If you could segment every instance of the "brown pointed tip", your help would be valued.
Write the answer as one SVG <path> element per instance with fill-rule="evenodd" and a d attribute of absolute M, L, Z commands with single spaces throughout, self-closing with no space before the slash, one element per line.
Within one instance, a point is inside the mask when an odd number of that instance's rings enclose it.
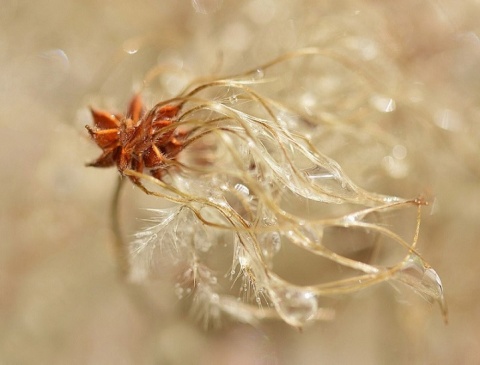
<path fill-rule="evenodd" d="M 93 128 L 88 125 L 85 125 L 85 127 L 89 133 L 92 138 L 94 138 L 94 136 L 95 132 L 94 132 Z"/>
<path fill-rule="evenodd" d="M 135 122 L 139 120 L 143 114 L 144 113 L 143 106 L 143 102 L 140 93 L 136 93 L 132 98 L 130 102 L 128 110 L 128 114 L 127 116 L 133 120 Z"/>
<path fill-rule="evenodd" d="M 120 125 L 116 117 L 110 113 L 102 110 L 98 110 L 93 108 L 94 107 L 90 107 L 90 111 L 96 127 L 103 129 L 109 129 L 116 128 Z"/>
<path fill-rule="evenodd" d="M 105 168 L 109 167 L 114 166 L 115 163 L 114 158 L 114 152 L 112 151 L 106 151 L 108 152 L 104 152 L 99 158 L 86 164 L 87 167 L 96 167 Z"/>
<path fill-rule="evenodd" d="M 167 119 L 171 119 L 175 117 L 178 113 L 180 109 L 180 105 L 163 105 L 155 114 L 155 118 L 156 120 Z"/>

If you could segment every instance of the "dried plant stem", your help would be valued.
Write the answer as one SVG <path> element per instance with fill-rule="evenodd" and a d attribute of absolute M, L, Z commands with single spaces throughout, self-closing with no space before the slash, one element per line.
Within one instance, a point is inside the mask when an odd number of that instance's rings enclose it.
<path fill-rule="evenodd" d="M 114 245 L 113 247 L 119 273 L 123 278 L 127 278 L 130 271 L 129 255 L 128 244 L 124 241 L 122 232 L 121 231 L 120 215 L 121 213 L 120 204 L 122 189 L 125 184 L 125 179 L 119 176 L 116 182 L 114 193 L 112 198 L 111 209 L 111 219 L 112 229 L 114 236 Z"/>

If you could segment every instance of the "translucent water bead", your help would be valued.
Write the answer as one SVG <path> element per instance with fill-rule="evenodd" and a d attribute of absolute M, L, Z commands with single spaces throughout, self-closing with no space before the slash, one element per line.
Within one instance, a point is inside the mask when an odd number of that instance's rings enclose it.
<path fill-rule="evenodd" d="M 447 321 L 447 308 L 444 296 L 442 283 L 436 271 L 423 261 L 419 256 L 412 254 L 403 262 L 401 268 L 395 275 L 396 279 L 412 287 L 416 291 L 428 300 L 435 301 L 439 303 L 445 321 Z"/>
<path fill-rule="evenodd" d="M 293 286 L 283 282 L 277 282 L 269 288 L 269 294 L 278 313 L 283 320 L 294 327 L 301 328 L 307 324 L 307 323 L 316 319 L 318 311 L 318 302 L 316 294 L 307 288 Z"/>
<path fill-rule="evenodd" d="M 281 247 L 281 235 L 277 232 L 268 232 L 259 235 L 259 241 L 261 245 L 262 252 L 266 259 L 270 259 L 280 251 Z"/>

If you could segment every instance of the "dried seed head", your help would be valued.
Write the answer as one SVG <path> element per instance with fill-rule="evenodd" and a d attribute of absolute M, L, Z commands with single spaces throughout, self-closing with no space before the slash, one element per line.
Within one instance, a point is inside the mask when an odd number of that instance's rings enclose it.
<path fill-rule="evenodd" d="M 437 301 L 445 308 L 441 280 L 416 251 L 422 202 L 368 192 L 356 185 L 343 171 L 338 163 L 320 152 L 312 141 L 324 131 L 315 120 L 305 121 L 305 117 L 275 100 L 262 96 L 255 88 L 261 84 L 254 76 L 259 68 L 264 74 L 274 66 L 294 58 L 323 54 L 320 50 L 306 49 L 282 57 L 243 75 L 194 84 L 170 103 L 160 103 L 145 113 L 138 95 L 133 98 L 126 116 L 115 116 L 104 112 L 92 111 L 95 128 L 87 127 L 93 139 L 103 149 L 103 154 L 91 166 L 109 166 L 116 164 L 120 172 L 128 177 L 148 195 L 170 201 L 173 207 L 154 211 L 150 226 L 137 233 L 128 251 L 131 278 L 140 281 L 146 280 L 158 254 L 168 257 L 173 270 L 182 272 L 175 291 L 193 296 L 197 312 L 206 318 L 217 318 L 223 313 L 243 321 L 252 322 L 263 318 L 278 317 L 297 328 L 319 319 L 332 318 L 332 311 L 322 306 L 326 298 L 359 290 L 383 282 L 400 282 L 408 284 L 427 298 Z M 276 258 L 292 248 L 323 259 L 347 274 L 326 283 L 316 277 L 313 284 L 301 285 L 281 278 Z M 344 254 L 336 247 L 325 243 L 325 231 L 339 228 L 364 232 L 363 239 L 374 236 L 370 247 L 387 242 L 404 251 L 402 257 L 393 265 Z M 413 240 L 402 237 L 384 225 L 379 217 L 391 216 L 408 209 L 418 210 Z M 229 269 L 216 260 L 219 250 L 233 255 L 233 262 Z M 365 242 L 352 242 L 360 249 L 364 250 Z M 168 179 L 164 179 L 164 171 L 170 171 Z"/>

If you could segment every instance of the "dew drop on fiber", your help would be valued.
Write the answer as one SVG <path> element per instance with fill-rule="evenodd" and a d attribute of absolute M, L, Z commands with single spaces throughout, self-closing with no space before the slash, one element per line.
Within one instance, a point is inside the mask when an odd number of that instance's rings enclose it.
<path fill-rule="evenodd" d="M 402 267 L 396 274 L 396 279 L 410 286 L 420 294 L 426 298 L 426 299 L 436 301 L 439 305 L 446 321 L 447 309 L 443 291 L 443 285 L 436 271 L 427 264 L 419 257 L 415 255 L 411 255 L 402 265 Z"/>
<path fill-rule="evenodd" d="M 269 259 L 271 258 L 280 251 L 281 245 L 281 238 L 279 233 L 277 232 L 269 232 L 264 234 L 263 234 L 260 239 L 261 246 L 263 255 L 267 258 Z"/>
<path fill-rule="evenodd" d="M 259 80 L 259 79 L 263 79 L 265 75 L 265 73 L 263 69 L 257 69 L 254 74 L 254 79 Z"/>
<path fill-rule="evenodd" d="M 271 294 L 275 306 L 280 316 L 289 324 L 295 327 L 301 328 L 309 322 L 315 319 L 318 309 L 317 299 L 314 293 L 307 289 L 292 287 L 280 287 L 273 289 Z"/>

